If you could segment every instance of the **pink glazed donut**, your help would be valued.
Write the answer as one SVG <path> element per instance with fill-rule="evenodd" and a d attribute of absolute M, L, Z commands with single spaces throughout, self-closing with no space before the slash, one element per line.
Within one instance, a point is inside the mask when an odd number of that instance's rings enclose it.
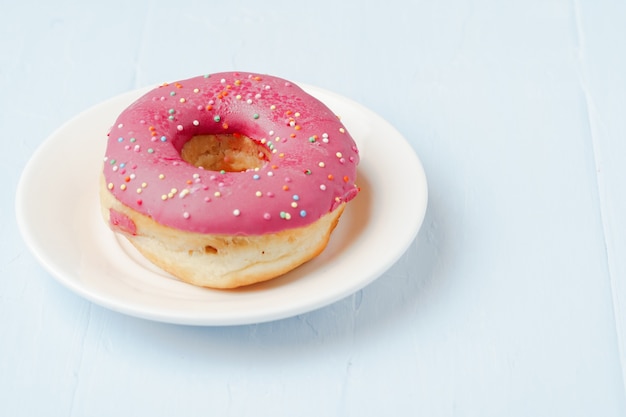
<path fill-rule="evenodd" d="M 325 247 L 346 205 L 360 191 L 355 183 L 359 157 L 356 144 L 339 119 L 328 107 L 291 82 L 272 76 L 233 72 L 201 76 L 159 86 L 141 97 L 122 112 L 109 132 L 100 190 L 102 212 L 105 220 L 113 230 L 122 234 L 150 261 L 185 282 L 210 288 L 233 288 L 267 280 L 285 273 L 318 255 Z"/>

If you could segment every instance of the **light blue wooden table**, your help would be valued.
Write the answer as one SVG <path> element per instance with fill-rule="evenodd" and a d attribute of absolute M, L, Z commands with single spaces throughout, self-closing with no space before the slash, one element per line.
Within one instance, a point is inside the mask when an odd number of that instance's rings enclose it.
<path fill-rule="evenodd" d="M 0 416 L 195 416 L 626 416 L 626 59 L 626 2 L 603 0 L 387 2 L 225 2 L 33 2 L 2 2 L 0 33 L 0 231 Z M 422 229 L 403 257 L 377 280 L 351 296 L 312 312 L 272 322 L 239 326 L 204 327 L 178 326 L 127 316 L 90 303 L 57 283 L 38 263 L 22 239 L 17 226 L 14 197 L 21 174 L 31 156 L 54 130 L 87 108 L 129 90 L 221 70 L 243 70 L 272 74 L 331 90 L 372 109 L 401 132 L 422 161 L 429 183 L 429 205 Z"/>

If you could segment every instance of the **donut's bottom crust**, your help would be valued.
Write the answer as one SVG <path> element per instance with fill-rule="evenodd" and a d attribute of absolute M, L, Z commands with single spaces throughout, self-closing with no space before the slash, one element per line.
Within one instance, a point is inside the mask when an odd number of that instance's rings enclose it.
<path fill-rule="evenodd" d="M 107 224 L 115 231 L 123 234 L 142 255 L 154 264 L 183 281 L 198 286 L 222 289 L 229 289 L 269 280 L 284 274 L 319 255 L 324 249 L 345 207 L 345 203 L 308 226 L 286 230 L 276 233 L 254 236 L 238 236 L 203 234 L 178 230 L 165 226 L 119 202 L 108 190 L 102 177 L 100 191 L 102 214 Z M 134 223 L 136 229 L 132 234 L 128 230 L 111 225 L 110 217 L 111 209 L 123 214 Z"/>

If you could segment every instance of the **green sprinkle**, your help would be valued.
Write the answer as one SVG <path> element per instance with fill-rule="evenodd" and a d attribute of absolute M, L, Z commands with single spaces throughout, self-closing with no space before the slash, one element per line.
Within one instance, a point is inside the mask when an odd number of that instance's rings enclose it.
<path fill-rule="evenodd" d="M 255 119 L 259 119 L 259 114 L 255 113 L 254 115 L 253 113 L 253 118 Z"/>
<path fill-rule="evenodd" d="M 220 122 L 221 118 L 219 115 L 215 115 L 217 116 L 214 116 L 213 120 L 216 122 Z"/>

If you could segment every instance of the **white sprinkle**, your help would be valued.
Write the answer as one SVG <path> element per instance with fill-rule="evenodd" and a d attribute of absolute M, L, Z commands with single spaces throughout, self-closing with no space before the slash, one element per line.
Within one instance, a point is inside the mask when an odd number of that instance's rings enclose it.
<path fill-rule="evenodd" d="M 188 212 L 184 212 L 183 215 L 183 216 L 185 219 L 189 219 L 190 218 L 190 214 Z"/>
<path fill-rule="evenodd" d="M 195 120 L 192 122 L 194 126 L 198 126 L 199 125 L 199 121 L 197 120 Z"/>
<path fill-rule="evenodd" d="M 177 128 L 178 131 L 182 131 L 183 130 L 183 126 L 182 125 L 178 125 Z"/>
<path fill-rule="evenodd" d="M 326 186 L 325 184 L 321 184 L 320 186 L 320 190 L 324 191 L 325 189 L 326 191 Z"/>
<path fill-rule="evenodd" d="M 234 217 L 235 216 L 239 216 L 241 213 L 239 209 L 235 209 L 233 212 Z"/>

